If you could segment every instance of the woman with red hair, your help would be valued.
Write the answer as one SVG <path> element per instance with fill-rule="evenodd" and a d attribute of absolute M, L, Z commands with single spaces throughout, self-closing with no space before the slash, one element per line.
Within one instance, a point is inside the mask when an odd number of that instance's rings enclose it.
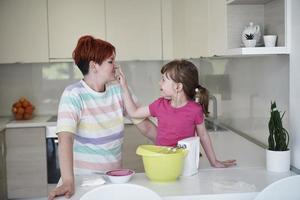
<path fill-rule="evenodd" d="M 73 53 L 73 58 L 75 63 L 82 73 L 84 78 L 78 82 L 66 87 L 61 97 L 58 110 L 57 131 L 59 142 L 59 157 L 61 173 L 61 185 L 49 193 L 49 200 L 54 199 L 54 197 L 64 195 L 69 199 L 74 193 L 74 175 L 79 174 L 101 173 L 109 170 L 121 168 L 121 152 L 123 140 L 124 123 L 123 121 L 126 114 L 123 101 L 121 87 L 116 80 L 115 47 L 110 43 L 100 39 L 96 39 L 88 35 L 80 38 Z M 145 136 L 154 141 L 156 134 L 156 127 L 147 119 L 131 119 L 137 127 Z"/>

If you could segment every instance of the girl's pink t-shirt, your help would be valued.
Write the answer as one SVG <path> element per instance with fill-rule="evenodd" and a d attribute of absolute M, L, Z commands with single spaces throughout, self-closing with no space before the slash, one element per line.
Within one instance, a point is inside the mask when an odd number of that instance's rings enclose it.
<path fill-rule="evenodd" d="M 157 134 L 156 141 L 156 145 L 167 146 L 176 146 L 178 141 L 182 139 L 190 137 L 195 136 L 196 130 L 196 125 L 203 123 L 204 116 L 201 105 L 193 101 L 188 101 L 188 103 L 180 108 L 175 108 L 170 105 L 171 101 L 162 97 L 161 97 L 148 106 L 149 108 L 151 116 L 156 117 L 158 121 Z"/>

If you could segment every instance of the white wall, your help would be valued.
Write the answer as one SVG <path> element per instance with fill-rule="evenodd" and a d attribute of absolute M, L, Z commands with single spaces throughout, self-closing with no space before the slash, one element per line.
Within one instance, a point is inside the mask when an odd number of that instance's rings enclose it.
<path fill-rule="evenodd" d="M 82 77 L 81 74 L 77 68 L 73 63 L 54 63 L 50 64 L 44 63 L 38 64 L 16 64 L 0 65 L 0 116 L 4 116 L 11 115 L 11 107 L 14 102 L 23 96 L 28 98 L 36 107 L 35 114 L 48 115 L 56 114 L 60 97 L 65 87 L 70 84 L 77 81 Z M 160 92 L 158 83 L 161 77 L 160 72 L 162 61 L 133 61 L 129 62 L 120 62 L 121 66 L 127 77 L 130 86 L 141 103 L 141 104 L 145 105 L 151 102 L 156 98 L 159 97 Z"/>
<path fill-rule="evenodd" d="M 299 40 L 300 32 L 300 25 L 299 21 L 300 17 L 300 0 L 293 0 L 291 5 L 292 13 L 291 19 L 292 19 L 291 27 L 292 31 L 292 35 L 290 61 L 290 107 L 289 105 L 290 113 L 290 130 L 292 133 L 292 163 L 296 168 L 300 169 L 300 122 L 299 124 L 300 116 L 300 38 Z"/>

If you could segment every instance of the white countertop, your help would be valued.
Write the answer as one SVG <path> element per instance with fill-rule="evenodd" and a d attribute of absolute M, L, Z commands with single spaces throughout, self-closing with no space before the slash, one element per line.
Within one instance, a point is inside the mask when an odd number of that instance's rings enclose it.
<path fill-rule="evenodd" d="M 235 133 L 231 131 L 222 131 L 218 132 L 209 132 L 211 138 L 214 149 L 218 160 L 222 160 L 235 159 L 237 160 L 237 164 L 236 168 L 265 167 L 265 158 L 266 160 L 265 150 L 259 146 L 249 141 Z M 203 155 L 200 159 L 200 169 L 214 169 L 210 165 L 202 148 L 201 149 L 202 155 Z"/>
<path fill-rule="evenodd" d="M 5 129 L 7 124 L 11 119 L 10 117 L 0 117 L 0 131 L 4 130 Z"/>
<path fill-rule="evenodd" d="M 192 200 L 201 199 L 214 199 L 218 196 L 218 199 L 254 199 L 255 196 L 268 185 L 277 180 L 291 175 L 291 173 L 275 173 L 267 172 L 264 168 L 260 167 L 258 168 L 246 168 L 242 169 L 238 168 L 216 169 L 201 169 L 198 174 L 190 177 L 182 177 L 178 180 L 174 182 L 164 183 L 158 183 L 149 181 L 149 180 L 144 173 L 136 173 L 129 183 L 130 184 L 135 184 L 149 188 L 157 193 L 165 200 L 179 200 L 194 199 Z M 90 176 L 86 175 L 84 176 L 76 176 L 76 191 L 71 200 L 78 200 L 87 192 L 97 187 L 102 187 L 100 186 L 81 186 L 82 182 L 89 179 L 101 178 L 101 175 L 94 175 Z M 56 199 L 65 199 L 63 196 Z M 112 184 L 107 181 L 107 184 Z"/>
<path fill-rule="evenodd" d="M 6 128 L 22 128 L 37 127 L 41 127 L 51 125 L 56 125 L 56 122 L 48 122 L 48 120 L 53 116 L 49 115 L 38 115 L 29 120 L 13 120 L 9 121 L 6 125 Z"/>
<path fill-rule="evenodd" d="M 187 200 L 191 199 L 195 200 L 200 199 L 225 199 L 229 200 L 236 199 L 254 199 L 258 192 L 259 192 L 271 183 L 284 177 L 292 175 L 292 172 L 284 173 L 273 173 L 265 170 L 265 150 L 234 133 L 229 131 L 224 132 L 211 132 L 210 134 L 216 154 L 219 160 L 232 159 L 237 159 L 237 166 L 225 169 L 217 169 L 211 167 L 205 155 L 200 158 L 200 168 L 199 173 L 193 176 L 180 178 L 178 181 L 169 183 L 156 183 L 149 181 L 144 173 L 137 173 L 129 183 L 144 186 L 156 192 L 166 200 Z M 97 186 L 84 187 L 80 186 L 83 179 L 86 180 L 99 177 L 99 175 L 95 175 L 91 176 L 76 176 L 76 194 L 70 199 L 77 200 L 86 192 L 96 187 Z M 63 196 L 57 199 L 64 199 Z M 105 184 L 110 184 L 109 182 Z"/>

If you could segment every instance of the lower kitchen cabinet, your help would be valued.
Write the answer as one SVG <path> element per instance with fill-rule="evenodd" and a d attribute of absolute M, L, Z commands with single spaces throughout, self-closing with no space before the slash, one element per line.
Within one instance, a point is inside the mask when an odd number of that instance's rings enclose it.
<path fill-rule="evenodd" d="M 0 152 L 1 150 L 0 159 L 0 198 L 1 200 L 5 200 L 7 198 L 6 193 L 6 175 L 5 158 L 5 134 L 4 130 L 2 131 L 0 131 Z"/>
<path fill-rule="evenodd" d="M 145 144 L 149 144 L 152 142 L 144 136 L 142 134 L 136 127 L 135 125 L 125 125 L 124 134 L 124 139 L 122 155 L 123 167 L 124 168 L 135 170 L 135 172 L 144 172 L 143 161 L 142 163 L 142 158 L 136 154 L 136 150 L 139 145 Z"/>
<path fill-rule="evenodd" d="M 7 193 L 8 199 L 23 198 L 28 198 L 43 197 L 47 196 L 47 164 L 46 147 L 45 128 L 41 127 L 37 127 L 33 128 L 7 128 L 5 133 L 6 151 Z"/>

